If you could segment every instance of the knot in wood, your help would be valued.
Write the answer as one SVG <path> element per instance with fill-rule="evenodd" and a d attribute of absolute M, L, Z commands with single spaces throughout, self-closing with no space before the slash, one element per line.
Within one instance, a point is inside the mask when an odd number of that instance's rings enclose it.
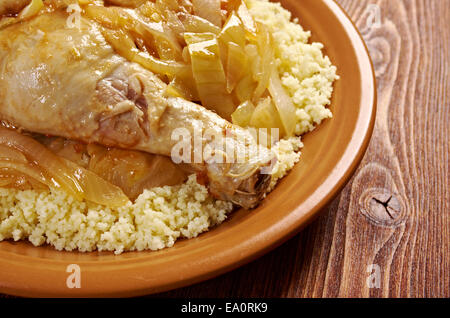
<path fill-rule="evenodd" d="M 361 196 L 359 200 L 360 210 L 363 215 L 373 223 L 384 226 L 395 227 L 403 223 L 405 218 L 405 206 L 401 197 L 397 194 L 382 188 L 372 188 L 365 191 Z"/>

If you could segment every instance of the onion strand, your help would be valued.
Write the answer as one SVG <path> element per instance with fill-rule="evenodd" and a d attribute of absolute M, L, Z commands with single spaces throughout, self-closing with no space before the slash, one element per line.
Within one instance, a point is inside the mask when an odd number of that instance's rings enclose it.
<path fill-rule="evenodd" d="M 92 172 L 85 169 L 66 159 L 57 156 L 37 141 L 32 138 L 6 128 L 0 127 L 0 145 L 21 153 L 27 160 L 27 162 L 22 162 L 4 159 L 0 159 L 0 168 L 6 168 L 15 170 L 34 179 L 51 188 L 57 188 L 65 191 L 79 200 L 85 199 L 100 204 L 113 207 L 123 206 L 129 201 L 127 197 L 120 188 L 109 183 Z"/>

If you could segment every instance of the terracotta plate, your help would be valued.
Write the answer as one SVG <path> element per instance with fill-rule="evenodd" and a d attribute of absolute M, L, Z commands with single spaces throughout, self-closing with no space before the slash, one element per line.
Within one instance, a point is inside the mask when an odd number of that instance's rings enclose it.
<path fill-rule="evenodd" d="M 315 216 L 341 189 L 357 167 L 367 147 L 374 124 L 376 103 L 376 89 L 373 69 L 364 43 L 351 21 L 333 0 L 283 0 L 282 4 L 298 17 L 305 28 L 312 31 L 314 41 L 325 43 L 325 52 L 337 67 L 341 79 L 336 83 L 331 108 L 335 118 L 326 121 L 316 130 L 305 137 L 301 160 L 292 171 L 264 201 L 260 207 L 251 211 L 241 210 L 231 215 L 227 221 L 218 227 L 194 239 L 177 242 L 174 247 L 156 252 L 131 252 L 117 256 L 111 253 L 96 253 L 58 252 L 49 247 L 33 247 L 30 243 L 5 241 L 0 243 L 0 292 L 26 296 L 130 296 L 160 292 L 208 279 L 247 263 L 274 248 L 296 233 Z M 68 264 L 78 264 L 81 269 L 81 289 L 70 289 L 65 285 L 68 275 L 66 271 Z"/>

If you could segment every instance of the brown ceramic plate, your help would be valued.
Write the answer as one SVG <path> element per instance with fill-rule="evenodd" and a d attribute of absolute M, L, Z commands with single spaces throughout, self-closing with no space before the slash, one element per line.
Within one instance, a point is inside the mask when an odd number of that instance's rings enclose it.
<path fill-rule="evenodd" d="M 260 207 L 251 211 L 240 210 L 231 215 L 229 219 L 218 227 L 194 239 L 177 242 L 174 247 L 156 252 L 131 252 L 117 256 L 111 253 L 97 253 L 59 252 L 49 247 L 33 247 L 30 243 L 5 241 L 0 243 L 0 292 L 25 296 L 133 296 L 159 292 L 191 284 L 211 278 L 249 262 L 274 248 L 296 233 L 315 216 L 344 186 L 361 160 L 369 142 L 375 118 L 376 90 L 373 68 L 366 48 L 357 30 L 342 9 L 333 0 L 283 0 L 283 5 L 290 10 L 313 35 L 312 40 L 324 43 L 326 53 L 337 67 L 341 79 L 336 83 L 331 108 L 335 118 L 326 121 L 316 130 L 305 137 L 301 160 L 292 171 L 264 201 Z M 78 264 L 81 269 L 81 289 L 67 289 L 66 280 L 69 275 L 66 271 L 68 264 Z"/>

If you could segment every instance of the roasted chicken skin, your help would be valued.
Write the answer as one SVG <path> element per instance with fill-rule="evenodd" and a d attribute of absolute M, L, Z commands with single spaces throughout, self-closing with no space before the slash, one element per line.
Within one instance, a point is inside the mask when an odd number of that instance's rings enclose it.
<path fill-rule="evenodd" d="M 197 172 L 205 176 L 211 193 L 218 198 L 231 201 L 246 208 L 254 207 L 261 201 L 270 182 L 271 176 L 262 170 L 274 163 L 274 155 L 266 148 L 259 146 L 246 130 L 232 124 L 197 104 L 178 98 L 166 96 L 166 84 L 156 75 L 138 65 L 127 61 L 115 53 L 102 35 L 101 27 L 90 20 L 82 18 L 80 29 L 66 27 L 67 14 L 63 10 L 40 15 L 28 21 L 12 25 L 0 30 L 0 119 L 20 129 L 78 140 L 88 143 L 97 143 L 107 146 L 138 150 L 168 156 L 178 141 L 171 138 L 175 128 L 185 128 L 192 134 L 212 130 L 222 135 L 246 137 L 238 139 L 231 145 L 237 149 L 247 149 L 246 161 L 236 163 L 222 163 L 202 161 L 193 165 Z M 202 150 L 208 145 L 214 149 L 218 146 L 207 138 L 201 137 Z M 193 158 L 195 147 L 191 148 Z"/>

